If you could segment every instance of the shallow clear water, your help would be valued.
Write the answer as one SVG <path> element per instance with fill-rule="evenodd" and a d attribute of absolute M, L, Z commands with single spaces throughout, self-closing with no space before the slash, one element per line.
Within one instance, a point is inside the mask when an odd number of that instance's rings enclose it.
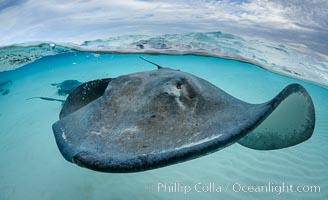
<path fill-rule="evenodd" d="M 160 65 L 188 72 L 205 79 L 216 85 L 232 95 L 245 101 L 253 103 L 261 103 L 272 98 L 288 84 L 296 82 L 302 84 L 309 92 L 313 99 L 316 111 L 316 126 L 314 134 L 311 139 L 299 145 L 285 149 L 270 151 L 260 151 L 252 150 L 236 144 L 217 152 L 194 160 L 150 171 L 127 174 L 108 174 L 96 172 L 76 166 L 64 160 L 56 145 L 51 126 L 57 119 L 62 105 L 58 102 L 53 102 L 37 99 L 25 100 L 30 97 L 39 96 L 58 98 L 64 98 L 56 94 L 57 89 L 49 84 L 61 82 L 68 79 L 76 79 L 80 81 L 86 81 L 106 77 L 116 77 L 123 74 L 155 69 L 155 67 L 139 59 L 139 55 L 129 54 L 125 55 L 115 54 L 99 55 L 88 53 L 67 53 L 43 58 L 16 70 L 0 73 L 0 82 L 12 79 L 12 84 L 8 86 L 10 92 L 0 98 L 0 199 L 170 199 L 174 198 L 185 199 L 323 199 L 328 196 L 328 154 L 327 136 L 328 110 L 328 89 L 271 73 L 253 65 L 235 61 L 209 57 L 193 56 L 144 56 Z M 313 186 L 320 186 L 320 192 L 267 192 L 240 192 L 233 191 L 233 187 L 237 183 L 250 186 L 266 185 L 270 183 L 274 185 Z M 175 183 L 193 188 L 189 193 L 185 194 L 181 189 L 174 192 L 162 189 L 158 190 L 158 184 L 165 184 L 173 187 Z M 222 191 L 196 192 L 194 187 L 198 182 L 206 186 L 213 182 L 215 189 L 222 185 Z"/>

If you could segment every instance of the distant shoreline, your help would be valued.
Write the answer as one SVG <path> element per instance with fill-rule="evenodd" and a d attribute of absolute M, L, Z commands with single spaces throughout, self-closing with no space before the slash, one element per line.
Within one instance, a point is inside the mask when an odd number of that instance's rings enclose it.
<path fill-rule="evenodd" d="M 212 57 L 229 60 L 233 60 L 254 65 L 273 73 L 304 81 L 309 83 L 323 87 L 328 89 L 328 83 L 322 83 L 318 81 L 305 77 L 299 75 L 295 72 L 291 71 L 276 70 L 269 66 L 259 62 L 255 60 L 253 60 L 236 55 L 221 55 L 209 52 L 205 50 L 204 51 L 198 50 L 183 50 L 161 49 L 133 49 L 127 48 L 126 50 L 122 49 L 108 50 L 104 49 L 104 50 L 98 48 L 86 47 L 81 46 L 73 44 L 64 44 L 48 42 L 34 42 L 32 43 L 16 44 L 14 45 L 4 46 L 0 48 L 0 65 L 1 63 L 0 73 L 6 71 L 14 70 L 21 67 L 25 65 L 33 62 L 43 57 L 53 55 L 72 52 L 82 52 L 100 54 L 138 54 L 161 55 L 190 55 Z M 6 50 L 14 52 L 18 55 L 18 58 L 13 58 L 17 60 L 17 64 L 6 63 L 6 58 L 1 55 L 8 56 L 2 52 L 6 52 Z M 29 54 L 24 55 L 24 51 L 29 48 Z M 19 54 L 20 50 L 23 53 Z M 35 54 L 30 53 L 34 51 Z"/>

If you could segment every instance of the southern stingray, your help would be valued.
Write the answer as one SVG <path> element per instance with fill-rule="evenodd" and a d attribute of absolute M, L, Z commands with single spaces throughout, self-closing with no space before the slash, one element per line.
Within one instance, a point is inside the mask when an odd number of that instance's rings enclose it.
<path fill-rule="evenodd" d="M 80 82 L 77 80 L 66 80 L 60 83 L 53 83 L 50 85 L 58 87 L 56 88 L 59 90 L 57 91 L 58 95 L 65 96 L 69 94 L 76 88 L 82 84 L 82 82 Z M 65 101 L 65 100 L 55 98 L 47 97 L 30 97 L 32 98 L 28 98 L 25 100 L 36 99 L 40 99 L 48 101 L 57 101 L 62 103 L 63 106 Z"/>
<path fill-rule="evenodd" d="M 209 82 L 203 79 L 188 73 L 158 66 L 157 70 L 128 74 L 116 78 L 100 79 L 84 83 L 71 92 L 66 100 L 60 113 L 60 120 L 53 124 L 53 130 L 58 147 L 64 158 L 68 161 L 93 170 L 105 172 L 137 172 L 161 167 L 196 158 L 219 150 L 237 142 L 246 147 L 259 150 L 271 150 L 289 147 L 300 143 L 310 138 L 313 132 L 315 124 L 315 112 L 311 98 L 305 89 L 299 84 L 293 84 L 289 85 L 270 101 L 260 104 L 252 104 L 244 102 L 230 95 Z"/>
<path fill-rule="evenodd" d="M 12 83 L 12 81 L 10 80 L 8 81 L 0 82 L 0 94 L 3 96 L 8 94 L 10 90 L 9 89 L 9 88 Z"/>
<path fill-rule="evenodd" d="M 60 95 L 64 96 L 70 93 L 77 87 L 81 85 L 82 83 L 77 80 L 66 80 L 60 83 L 54 83 L 50 85 L 55 86 L 58 88 L 57 94 L 58 93 Z"/>

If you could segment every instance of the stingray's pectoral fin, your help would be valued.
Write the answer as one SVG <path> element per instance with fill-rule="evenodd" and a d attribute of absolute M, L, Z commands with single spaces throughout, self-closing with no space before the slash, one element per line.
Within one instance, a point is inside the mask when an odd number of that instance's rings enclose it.
<path fill-rule="evenodd" d="M 241 139 L 239 140 L 239 144 L 252 149 L 263 150 L 271 150 L 289 147 L 305 141 L 311 137 L 315 126 L 315 113 L 313 104 L 311 98 L 305 89 L 301 86 L 297 84 L 293 84 L 288 86 L 273 99 L 266 104 L 271 108 L 265 120 L 251 132 Z"/>
<path fill-rule="evenodd" d="M 69 95 L 63 106 L 63 108 L 60 113 L 60 118 L 64 117 L 69 114 L 77 110 L 86 105 L 92 101 L 103 95 L 104 92 L 108 84 L 111 80 L 111 78 L 107 78 L 103 79 L 99 79 L 87 82 L 82 84 L 73 90 Z"/>

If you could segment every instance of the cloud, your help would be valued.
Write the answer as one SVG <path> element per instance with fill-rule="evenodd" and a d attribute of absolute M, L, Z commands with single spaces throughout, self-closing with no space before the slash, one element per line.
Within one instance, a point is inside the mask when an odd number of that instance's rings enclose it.
<path fill-rule="evenodd" d="M 321 29 L 327 31 L 328 31 L 328 1 L 324 0 L 305 1 L 299 0 L 280 0 L 276 3 L 282 8 L 285 10 L 285 17 L 293 21 L 301 26 L 309 27 L 312 29 Z"/>
<path fill-rule="evenodd" d="M 307 46 L 314 47 L 320 44 L 319 51 L 325 51 L 321 40 L 327 39 L 328 25 L 328 1 L 324 0 L 305 1 L 297 0 L 278 0 L 274 1 L 260 0 L 196 0 L 192 1 L 186 0 L 123 0 L 119 1 L 115 0 L 74 0 L 70 1 L 60 0 L 39 1 L 35 0 L 17 0 L 11 1 L 1 0 L 0 5 L 0 18 L 1 24 L 0 37 L 0 45 L 40 40 L 80 42 L 87 40 L 110 37 L 114 35 L 139 34 L 154 34 L 209 31 L 222 31 L 249 36 L 259 36 L 280 41 L 305 42 Z"/>
<path fill-rule="evenodd" d="M 0 11 L 10 7 L 13 6 L 15 6 L 25 2 L 27 0 L 0 0 Z"/>

